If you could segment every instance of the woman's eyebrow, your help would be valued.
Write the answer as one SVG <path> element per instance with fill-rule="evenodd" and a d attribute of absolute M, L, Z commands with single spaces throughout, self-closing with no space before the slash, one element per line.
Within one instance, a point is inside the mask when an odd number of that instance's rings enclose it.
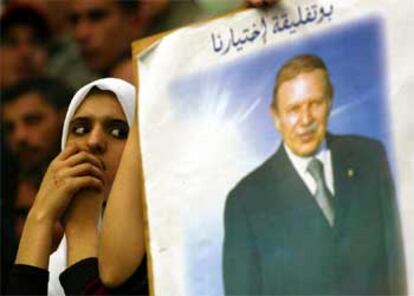
<path fill-rule="evenodd" d="M 128 124 L 126 119 L 120 117 L 106 116 L 103 118 L 97 120 L 101 121 L 105 123 L 116 124 Z M 74 124 L 75 123 L 84 123 L 96 120 L 96 118 L 92 118 L 88 116 L 78 116 L 80 117 L 75 117 L 70 121 L 70 125 Z"/>
<path fill-rule="evenodd" d="M 112 123 L 119 124 L 127 124 L 127 121 L 125 119 L 115 118 L 107 118 L 105 121 Z"/>
<path fill-rule="evenodd" d="M 74 117 L 76 118 L 72 118 L 71 122 L 70 120 L 70 125 L 77 123 L 85 123 L 90 121 L 90 118 L 86 117 Z"/>
<path fill-rule="evenodd" d="M 69 123 L 69 127 L 72 127 L 73 125 L 84 124 L 88 124 L 90 122 L 90 118 L 86 117 L 75 117 L 77 118 L 72 118 L 72 119 Z"/>

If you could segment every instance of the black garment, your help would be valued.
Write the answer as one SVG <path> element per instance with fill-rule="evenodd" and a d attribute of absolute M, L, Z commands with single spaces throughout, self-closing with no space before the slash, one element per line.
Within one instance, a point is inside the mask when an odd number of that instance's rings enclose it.
<path fill-rule="evenodd" d="M 146 270 L 146 261 L 144 257 L 141 264 L 135 272 L 124 284 L 117 288 L 113 289 L 109 289 L 103 285 L 99 278 L 98 263 L 97 258 L 88 258 L 78 262 L 67 269 L 60 275 L 60 280 L 66 295 L 148 295 L 148 286 Z M 47 290 L 49 274 L 47 270 L 32 266 L 17 264 L 13 266 L 10 276 L 7 294 L 14 295 L 47 295 Z"/>
<path fill-rule="evenodd" d="M 226 294 L 256 295 L 261 294 L 302 295 L 306 294 L 329 295 L 386 295 L 405 294 L 405 280 L 400 232 L 393 185 L 387 160 L 383 146 L 377 141 L 355 136 L 330 136 L 326 140 L 331 153 L 335 192 L 334 200 L 335 216 L 334 228 L 330 226 L 315 200 L 289 160 L 283 145 L 262 165 L 240 181 L 230 193 L 226 201 L 225 214 L 225 234 L 223 256 L 223 269 Z"/>
<path fill-rule="evenodd" d="M 18 175 L 17 164 L 12 156 L 4 146 L 4 141 L 1 141 L 1 182 L 0 187 L 1 191 L 0 200 L 0 218 L 1 232 L 0 245 L 1 253 L 0 257 L 1 267 L 0 294 L 2 295 L 6 293 L 6 286 L 10 271 L 13 265 L 18 245 L 18 240 L 15 235 L 15 209 L 14 209 Z"/>
<path fill-rule="evenodd" d="M 47 295 L 47 285 L 49 276 L 49 272 L 41 268 L 36 267 L 32 266 L 19 264 L 15 264 L 12 268 L 9 277 L 9 281 L 7 287 L 7 295 Z"/>

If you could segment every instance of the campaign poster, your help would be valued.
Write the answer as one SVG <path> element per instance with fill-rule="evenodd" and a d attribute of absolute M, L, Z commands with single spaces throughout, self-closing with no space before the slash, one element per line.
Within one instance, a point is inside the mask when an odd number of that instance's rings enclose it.
<path fill-rule="evenodd" d="M 134 57 L 139 78 L 139 127 L 145 186 L 148 245 L 152 291 L 157 295 L 220 295 L 238 292 L 245 294 L 278 293 L 295 285 L 288 282 L 295 277 L 299 292 L 357 293 L 361 291 L 374 291 L 379 282 L 386 283 L 376 292 L 397 291 L 404 275 L 390 276 L 403 269 L 410 291 L 414 293 L 414 204 L 411 200 L 414 195 L 414 118 L 411 114 L 413 106 L 414 78 L 412 72 L 414 46 L 413 35 L 414 21 L 410 16 L 414 11 L 410 1 L 352 1 L 282 0 L 277 6 L 266 9 L 251 9 L 229 16 L 183 28 L 161 38 Z M 294 169 L 291 157 L 284 151 L 284 162 L 268 163 L 286 143 L 294 155 L 297 142 L 300 150 L 311 135 L 304 134 L 298 141 L 292 133 L 301 133 L 300 129 L 271 109 L 278 72 L 288 61 L 304 55 L 315 56 L 325 64 L 332 88 L 331 97 L 325 119 L 312 113 L 313 104 L 296 106 L 305 126 L 309 124 L 309 134 L 326 127 L 327 132 L 319 139 L 323 142 L 309 152 L 316 153 L 322 145 L 330 151 L 327 181 L 335 201 L 335 226 L 323 226 L 322 207 L 311 198 L 302 203 L 297 195 L 309 195 L 304 184 L 289 183 L 293 190 L 283 189 L 290 198 L 274 196 L 282 202 L 274 204 L 270 191 L 280 195 L 282 184 L 265 182 L 265 173 L 279 176 L 280 181 L 290 174 L 298 181 L 303 181 Z M 327 254 L 336 248 L 355 255 L 334 255 L 349 273 L 356 274 L 361 281 L 340 276 L 341 288 L 324 288 L 324 279 L 315 275 L 303 276 L 299 273 L 312 274 L 312 266 L 317 266 L 326 259 L 318 259 L 325 247 Z M 315 243 L 311 235 L 334 229 L 340 247 L 328 247 L 330 240 L 321 235 L 321 242 Z M 357 157 L 348 163 L 342 158 L 336 160 L 337 150 L 356 150 Z M 305 79 L 304 86 L 296 86 L 302 93 L 315 85 Z M 352 190 L 341 181 L 361 183 Z M 310 211 L 320 212 L 319 218 L 310 218 Z M 332 139 L 339 139 L 338 149 L 331 145 Z M 369 252 L 382 259 L 368 258 Z M 389 253 L 392 248 L 398 249 L 397 255 Z M 234 250 L 226 250 L 226 245 L 232 245 Z M 369 279 L 367 269 L 374 270 Z M 372 280 L 372 286 L 361 284 Z M 284 81 L 292 81 L 297 73 Z M 343 173 L 335 171 L 342 165 Z M 294 240 L 296 232 L 303 232 Z M 298 204 L 287 206 L 293 200 Z M 232 219 L 231 215 L 244 216 Z"/>

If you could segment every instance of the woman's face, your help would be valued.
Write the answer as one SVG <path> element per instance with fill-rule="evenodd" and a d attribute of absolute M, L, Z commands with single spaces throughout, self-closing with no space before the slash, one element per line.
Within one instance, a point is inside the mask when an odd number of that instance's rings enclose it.
<path fill-rule="evenodd" d="M 125 144 L 129 129 L 126 118 L 121 106 L 115 96 L 110 92 L 99 92 L 88 95 L 78 108 L 70 122 L 67 145 L 76 144 L 88 150 L 102 161 L 104 166 L 104 178 L 105 186 L 104 195 L 106 199 L 111 188 Z"/>

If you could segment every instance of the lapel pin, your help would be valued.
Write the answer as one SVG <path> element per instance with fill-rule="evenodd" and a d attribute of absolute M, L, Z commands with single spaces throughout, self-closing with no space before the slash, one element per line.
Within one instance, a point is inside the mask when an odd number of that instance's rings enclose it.
<path fill-rule="evenodd" d="M 354 175 L 354 171 L 351 167 L 350 169 L 348 169 L 347 173 L 348 177 L 353 177 Z"/>

